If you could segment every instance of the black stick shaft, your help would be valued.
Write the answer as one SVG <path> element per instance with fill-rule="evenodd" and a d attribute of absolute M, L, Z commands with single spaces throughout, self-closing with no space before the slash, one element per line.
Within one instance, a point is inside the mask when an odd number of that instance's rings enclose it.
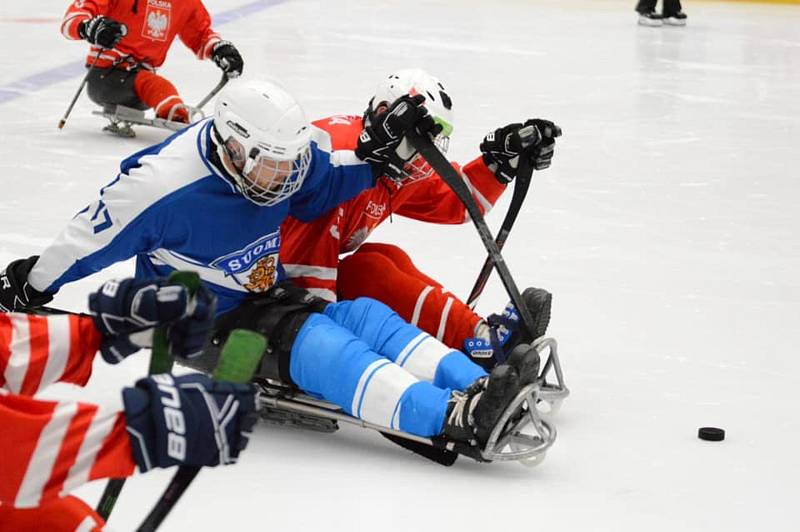
<path fill-rule="evenodd" d="M 519 175 L 515 181 L 513 194 L 510 206 L 495 240 L 498 250 L 502 250 L 519 213 L 528 191 L 531 180 L 532 170 L 532 166 L 527 158 L 522 158 Z M 488 255 L 472 289 L 467 300 L 467 304 L 470 308 L 474 309 L 487 283 L 493 269 L 492 257 Z"/>
<path fill-rule="evenodd" d="M 223 73 L 222 78 L 218 84 L 197 104 L 196 109 L 200 109 L 204 106 L 225 86 L 229 80 L 227 74 Z"/>
<path fill-rule="evenodd" d="M 245 383 L 251 380 L 258 364 L 267 346 L 266 339 L 256 332 L 236 329 L 230 335 L 224 347 L 213 378 L 217 380 L 238 383 Z M 197 475 L 200 470 L 199 466 L 184 465 L 179 467 L 176 473 L 154 507 L 136 531 L 141 532 L 152 532 L 156 530 L 171 511 Z"/>
<path fill-rule="evenodd" d="M 70 114 L 82 91 L 88 80 L 88 78 L 95 66 L 103 50 L 99 50 L 95 56 L 84 77 L 70 104 L 61 120 L 59 121 L 58 130 L 63 129 Z"/>
<path fill-rule="evenodd" d="M 159 327 L 154 334 L 154 340 L 148 374 L 153 374 L 169 372 L 174 362 L 169 350 L 165 327 Z M 126 482 L 126 478 L 116 478 L 108 481 L 96 508 L 96 512 L 103 520 L 107 521 Z M 194 294 L 198 288 L 200 283 L 199 276 L 193 272 L 187 272 L 175 271 L 170 275 L 169 280 L 182 285 L 186 287 L 190 294 Z"/>
<path fill-rule="evenodd" d="M 150 513 L 138 528 L 136 532 L 152 532 L 156 530 L 167 516 L 200 471 L 200 467 L 190 466 L 181 466 L 171 480 L 164 493 Z"/>
<path fill-rule="evenodd" d="M 523 341 L 528 342 L 532 341 L 534 328 L 532 316 L 523 302 L 519 291 L 482 215 L 466 184 L 446 159 L 436 147 L 428 136 L 423 136 L 414 131 L 406 135 L 412 144 L 438 174 L 451 188 L 463 203 L 472 220 L 502 282 L 510 298 L 520 315 L 522 323 Z"/>

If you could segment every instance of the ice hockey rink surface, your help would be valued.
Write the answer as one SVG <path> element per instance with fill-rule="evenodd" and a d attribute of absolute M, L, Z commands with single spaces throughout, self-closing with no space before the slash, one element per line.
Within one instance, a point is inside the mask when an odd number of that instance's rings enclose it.
<path fill-rule="evenodd" d="M 504 252 L 518 285 L 546 287 L 555 295 L 550 333 L 558 342 L 570 395 L 555 420 L 559 436 L 542 465 L 532 470 L 508 463 L 478 464 L 463 458 L 449 469 L 426 461 L 365 430 L 347 427 L 331 435 L 260 426 L 236 467 L 203 470 L 162 530 L 372 531 L 472 531 L 517 530 L 618 531 L 796 531 L 800 488 L 800 280 L 800 5 L 685 0 L 688 27 L 637 27 L 632 0 L 435 0 L 422 2 L 335 0 L 207 0 L 218 30 L 243 52 L 247 77 L 276 77 L 302 102 L 310 118 L 362 112 L 378 80 L 399 68 L 421 66 L 441 78 L 453 97 L 457 120 L 449 157 L 465 163 L 476 155 L 480 138 L 492 128 L 530 117 L 548 117 L 563 126 L 552 168 L 535 174 L 531 191 Z M 87 97 L 80 99 L 62 132 L 55 128 L 80 82 L 86 43 L 67 42 L 57 30 L 67 0 L 39 0 L 35 2 L 1 2 L 0 25 L 0 263 L 41 252 L 70 217 L 94 199 L 124 156 L 166 137 L 165 132 L 140 128 L 136 139 L 110 138 Z M 466 296 L 485 256 L 473 226 L 431 228 L 396 216 L 370 238 L 402 245 L 428 274 L 443 280 L 455 294 Z M 146 351 L 113 368 L 98 358 L 88 390 L 56 386 L 47 395 L 119 405 L 120 389 L 146 373 Z M 116 531 L 133 530 L 166 485 L 172 470 L 131 478 L 108 525 Z M 211 62 L 200 63 L 177 40 L 162 71 L 192 104 L 216 84 L 220 73 Z M 64 288 L 53 305 L 78 310 L 103 279 L 131 275 L 130 262 Z M 499 311 L 508 299 L 495 278 L 478 306 L 483 314 Z M 728 432 L 724 442 L 703 442 L 696 437 L 698 426 L 720 426 Z M 105 484 L 98 481 L 76 492 L 93 506 Z M 496 229 L 508 204 L 507 196 L 487 219 Z"/>

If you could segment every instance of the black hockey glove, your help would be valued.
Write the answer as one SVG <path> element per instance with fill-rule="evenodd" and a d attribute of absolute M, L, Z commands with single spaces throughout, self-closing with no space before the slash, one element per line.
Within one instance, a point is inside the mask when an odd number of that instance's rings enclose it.
<path fill-rule="evenodd" d="M 241 451 L 245 448 L 258 416 L 255 411 L 255 390 L 252 384 L 235 384 L 215 381 L 202 374 L 193 374 L 173 377 L 169 374 L 160 374 L 139 380 L 134 388 L 125 388 L 122 393 L 126 423 L 134 459 L 141 473 L 158 466 L 164 468 L 179 465 L 206 466 L 225 465 L 235 463 Z"/>
<path fill-rule="evenodd" d="M 154 328 L 169 325 L 168 332 L 171 353 L 177 356 L 188 358 L 199 353 L 204 346 L 211 329 L 216 305 L 214 296 L 201 285 L 194 296 L 190 296 L 184 286 L 157 279 L 148 280 L 126 279 L 121 281 L 108 281 L 95 293 L 89 295 L 89 306 L 96 328 L 102 333 L 101 354 L 106 362 L 115 364 L 144 347 L 151 347 Z"/>
<path fill-rule="evenodd" d="M 0 311 L 7 312 L 22 311 L 44 305 L 53 300 L 53 294 L 39 292 L 29 285 L 27 279 L 30 271 L 38 260 L 39 256 L 33 256 L 26 259 L 19 259 L 12 262 L 0 274 Z"/>
<path fill-rule="evenodd" d="M 542 170 L 550 166 L 554 150 L 555 138 L 561 135 L 561 129 L 550 121 L 539 119 L 530 119 L 523 124 L 515 123 L 497 129 L 486 136 L 480 144 L 480 149 L 483 155 L 483 159 L 501 183 L 508 184 L 516 177 L 520 155 L 530 158 L 532 167 L 537 170 Z M 532 125 L 532 130 L 526 128 Z"/>
<path fill-rule="evenodd" d="M 368 113 L 364 122 L 364 127 L 359 137 L 355 152 L 358 157 L 372 165 L 373 172 L 376 177 L 383 175 L 395 180 L 404 178 L 403 169 L 405 162 L 396 151 L 407 132 L 413 127 L 423 134 L 427 133 L 435 136 L 441 130 L 441 126 L 435 123 L 424 106 L 424 97 L 420 95 L 411 96 L 407 94 L 397 99 L 388 110 L 380 114 Z"/>
<path fill-rule="evenodd" d="M 97 16 L 79 24 L 77 30 L 80 37 L 92 44 L 109 49 L 114 47 L 127 33 L 127 26 L 110 18 L 101 16 Z"/>
<path fill-rule="evenodd" d="M 214 46 L 212 50 L 212 59 L 217 66 L 226 74 L 228 78 L 235 78 L 241 75 L 243 71 L 243 60 L 240 54 L 233 44 L 228 41 L 219 41 Z"/>

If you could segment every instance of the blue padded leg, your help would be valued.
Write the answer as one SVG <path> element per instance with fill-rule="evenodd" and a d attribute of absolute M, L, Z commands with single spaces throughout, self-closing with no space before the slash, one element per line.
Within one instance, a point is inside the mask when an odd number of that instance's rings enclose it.
<path fill-rule="evenodd" d="M 324 311 L 331 319 L 363 340 L 371 349 L 402 366 L 419 379 L 427 381 L 438 387 L 462 390 L 487 373 L 460 351 L 451 349 L 417 327 L 406 322 L 385 304 L 370 298 L 360 298 L 351 301 L 342 301 L 328 305 Z"/>
<path fill-rule="evenodd" d="M 422 436 L 433 436 L 441 433 L 450 390 L 436 387 L 426 382 L 421 382 L 401 367 L 375 352 L 363 341 L 322 314 L 311 314 L 299 332 L 291 351 L 290 374 L 294 382 L 304 391 L 339 405 L 347 413 L 370 422 Z"/>

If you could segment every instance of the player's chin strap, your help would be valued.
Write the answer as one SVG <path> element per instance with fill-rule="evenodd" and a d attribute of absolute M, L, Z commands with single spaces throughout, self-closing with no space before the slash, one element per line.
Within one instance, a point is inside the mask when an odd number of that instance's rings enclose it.
<path fill-rule="evenodd" d="M 210 132 L 211 141 L 214 147 L 210 161 L 215 168 L 234 185 L 239 193 L 246 196 L 243 191 L 242 182 L 244 178 L 242 174 L 234 165 L 224 141 L 212 121 Z"/>

